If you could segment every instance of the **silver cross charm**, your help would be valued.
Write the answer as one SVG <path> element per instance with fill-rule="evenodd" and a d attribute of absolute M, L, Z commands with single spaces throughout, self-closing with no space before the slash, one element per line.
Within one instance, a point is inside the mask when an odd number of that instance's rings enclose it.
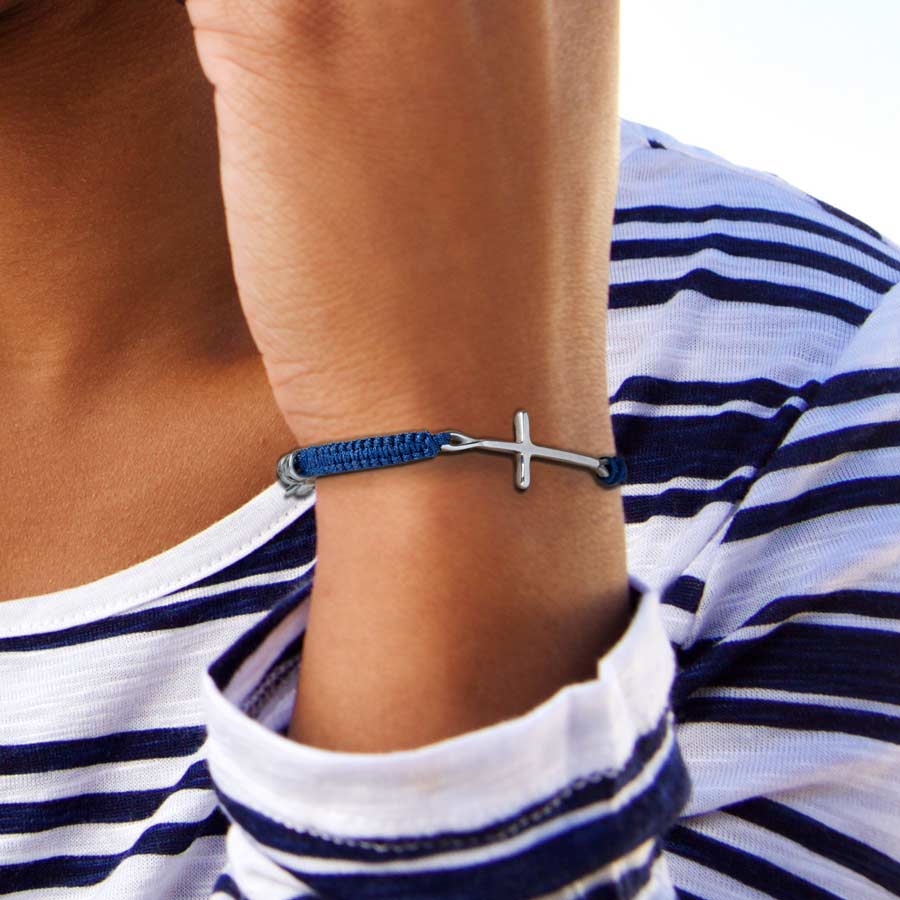
<path fill-rule="evenodd" d="M 609 473 L 605 457 L 594 457 L 560 449 L 537 445 L 531 442 L 529 416 L 525 410 L 518 410 L 514 416 L 515 442 L 487 439 L 477 439 L 458 432 L 449 431 L 452 443 L 441 445 L 440 452 L 458 452 L 468 450 L 482 450 L 515 454 L 517 458 L 515 477 L 515 484 L 517 488 L 524 491 L 530 486 L 531 459 L 535 457 L 588 468 L 600 479 L 607 478 Z"/>

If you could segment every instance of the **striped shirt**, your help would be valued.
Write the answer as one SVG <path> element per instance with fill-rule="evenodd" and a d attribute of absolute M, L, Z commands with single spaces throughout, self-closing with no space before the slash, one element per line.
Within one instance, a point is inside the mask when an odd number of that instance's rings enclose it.
<path fill-rule="evenodd" d="M 623 494 L 634 617 L 622 638 L 598 663 L 596 679 L 567 686 L 526 715 L 414 750 L 373 755 L 329 752 L 286 739 L 315 568 L 315 496 L 286 498 L 277 483 L 203 532 L 151 559 L 81 587 L 0 603 L 0 895 L 21 898 L 247 898 L 251 900 L 451 898 L 882 898 L 900 895 L 900 249 L 865 224 L 771 175 L 742 167 L 646 126 L 622 120 L 619 188 L 613 230 L 607 364 L 616 449 L 629 463 Z"/>

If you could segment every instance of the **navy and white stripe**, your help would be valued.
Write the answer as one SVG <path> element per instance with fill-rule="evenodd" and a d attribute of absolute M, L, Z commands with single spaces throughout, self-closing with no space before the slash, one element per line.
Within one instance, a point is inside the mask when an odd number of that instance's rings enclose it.
<path fill-rule="evenodd" d="M 624 639 L 600 661 L 597 680 L 569 686 L 526 716 L 427 747 L 395 754 L 337 754 L 286 740 L 315 571 L 314 497 L 286 499 L 277 484 L 216 525 L 166 553 L 90 585 L 0 604 L 0 896 L 28 898 L 272 898 L 685 898 L 900 897 L 900 249 L 872 228 L 770 174 L 750 170 L 651 128 L 622 120 L 620 179 L 611 250 L 608 370 L 616 448 L 630 467 L 623 493 L 630 574 L 640 602 Z"/>

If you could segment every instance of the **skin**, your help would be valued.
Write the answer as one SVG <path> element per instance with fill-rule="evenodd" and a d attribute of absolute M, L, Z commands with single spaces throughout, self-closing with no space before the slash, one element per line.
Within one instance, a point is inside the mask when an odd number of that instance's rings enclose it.
<path fill-rule="evenodd" d="M 296 443 L 277 407 L 237 299 L 218 177 L 218 152 L 211 86 L 202 73 L 185 11 L 169 0 L 71 0 L 49 3 L 37 1 L 0 6 L 0 385 L 0 456 L 4 461 L 3 501 L 0 505 L 1 598 L 10 598 L 57 590 L 91 581 L 170 548 L 238 507 L 273 482 L 275 458 Z M 213 453 L 236 474 L 227 480 L 209 463 Z M 141 480 L 134 479 L 135 457 L 141 460 Z M 45 565 L 47 547 L 54 548 L 52 568 Z M 68 474 L 60 474 L 60 452 L 64 452 Z"/>
<path fill-rule="evenodd" d="M 66 558 L 61 578 L 79 583 L 147 557 L 229 512 L 271 482 L 274 459 L 293 445 L 422 427 L 505 437 L 516 407 L 529 409 L 535 442 L 595 453 L 614 452 L 603 361 L 609 246 L 617 169 L 617 4 L 592 0 L 570 5 L 541 0 L 438 4 L 393 0 L 390 6 L 326 0 L 187 0 L 188 22 L 168 0 L 33 2 L 0 17 L 0 205 L 0 363 L 9 385 L 0 410 L 13 425 L 0 449 L 12 464 L 14 495 L 0 524 L 18 552 L 8 588 L 30 587 L 49 547 Z M 327 749 L 370 753 L 415 747 L 520 715 L 568 683 L 596 677 L 596 663 L 627 625 L 624 525 L 620 492 L 600 489 L 586 471 L 536 462 L 528 493 L 511 487 L 511 460 L 473 453 L 318 481 L 318 565 L 290 738 Z M 44 532 L 47 480 L 64 446 L 72 478 L 53 494 L 65 513 L 57 534 Z"/>

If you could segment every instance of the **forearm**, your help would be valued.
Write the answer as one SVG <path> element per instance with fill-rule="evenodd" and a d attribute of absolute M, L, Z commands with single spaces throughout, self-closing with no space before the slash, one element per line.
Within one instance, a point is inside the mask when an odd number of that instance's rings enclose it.
<path fill-rule="evenodd" d="M 429 80 L 376 114 L 376 127 L 404 134 L 395 151 L 359 161 L 327 184 L 329 222 L 353 221 L 344 243 L 307 272 L 308 286 L 340 301 L 326 305 L 329 335 L 340 335 L 346 363 L 322 373 L 306 365 L 280 367 L 284 385 L 272 378 L 300 445 L 400 431 L 456 429 L 479 436 L 509 437 L 516 408 L 529 411 L 534 442 L 598 455 L 615 453 L 607 400 L 605 332 L 612 219 L 618 178 L 617 9 L 613 3 L 572 7 L 550 23 L 548 6 L 505 4 L 479 43 L 492 48 L 490 78 L 473 64 L 461 5 L 427 7 L 429 16 L 378 24 L 404 52 L 380 66 L 367 65 L 356 80 L 368 85 L 373 74 L 413 88 L 417 67 Z M 317 490 L 317 566 L 291 738 L 323 748 L 371 753 L 416 747 L 524 713 L 569 683 L 596 677 L 596 660 L 620 635 L 627 621 L 627 584 L 621 491 L 602 488 L 586 470 L 535 461 L 528 491 L 513 487 L 513 459 L 469 452 L 404 466 L 319 478 Z M 519 84 L 521 103 L 498 106 L 497 84 Z M 342 159 L 354 159 L 371 141 L 342 141 Z M 330 119 L 310 132 L 303 139 L 328 144 Z M 307 230 L 299 245 L 332 246 Z M 360 111 L 353 126 L 361 136 L 371 121 Z M 322 319 L 309 318 L 310 340 L 322 333 Z M 388 125 L 388 116 L 401 116 L 403 126 Z"/>
<path fill-rule="evenodd" d="M 627 624 L 627 585 L 621 491 L 602 488 L 587 470 L 534 460 L 531 487 L 522 493 L 513 486 L 513 457 L 468 452 L 390 468 L 324 477 L 317 480 L 317 566 L 291 738 L 335 751 L 378 752 L 415 747 L 523 714 L 567 684 L 596 677 L 596 662 Z M 566 354 L 549 336 L 529 333 L 536 316 L 521 317 L 522 305 L 510 303 L 496 311 L 504 327 L 494 326 L 494 352 L 446 371 L 447 388 L 374 406 L 367 421 L 347 423 L 333 439 L 404 430 L 456 429 L 479 436 L 510 437 L 514 410 L 528 409 L 534 442 L 600 455 L 614 452 L 605 384 L 605 296 L 573 313 Z M 448 356 L 463 359 L 491 328 L 485 322 L 479 330 L 458 326 L 443 342 Z M 538 366 L 528 351 L 533 347 L 545 349 Z"/>
<path fill-rule="evenodd" d="M 258 16 L 256 4 L 189 0 L 201 61 L 215 88 L 224 199 L 241 301 L 281 409 L 300 446 L 395 431 L 456 429 L 480 436 L 509 436 L 516 409 L 529 411 L 534 442 L 599 455 L 614 453 L 607 403 L 605 330 L 612 221 L 618 178 L 618 5 L 612 0 L 552 3 L 541 0 L 361 3 L 278 0 Z M 621 632 L 628 617 L 621 492 L 604 488 L 585 470 L 534 461 L 531 487 L 522 494 L 513 486 L 512 459 L 469 452 L 405 466 L 319 478 L 317 504 L 317 565 L 291 737 L 321 747 L 369 752 L 414 747 L 523 713 L 567 684 L 596 676 L 596 660 Z"/>

